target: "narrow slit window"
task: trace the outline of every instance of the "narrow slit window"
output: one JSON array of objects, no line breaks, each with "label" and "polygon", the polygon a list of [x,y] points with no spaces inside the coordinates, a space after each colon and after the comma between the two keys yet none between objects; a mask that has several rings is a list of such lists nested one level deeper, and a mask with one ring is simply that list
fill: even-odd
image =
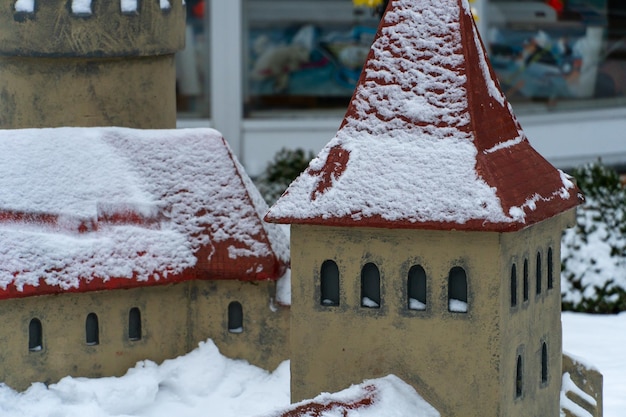
[{"label": "narrow slit window", "polygon": [[551,246],[548,250],[547,257],[547,285],[548,289],[553,289],[554,283],[554,274],[553,253]]},{"label": "narrow slit window", "polygon": [[29,351],[34,352],[41,351],[43,348],[43,340],[42,325],[40,319],[35,318],[30,321],[29,326],[29,338],[28,347]]},{"label": "narrow slit window", "polygon": [[529,297],[529,289],[528,264],[528,260],[526,259],[524,260],[523,273],[523,299],[525,302],[528,301]]},{"label": "narrow slit window", "polygon": [[408,308],[412,310],[426,310],[427,286],[426,273],[422,266],[416,265],[411,267],[408,274],[408,286],[407,290],[408,296]]},{"label": "narrow slit window", "polygon": [[142,336],[142,330],[141,313],[138,307],[134,307],[130,309],[129,314],[128,333],[128,337],[130,341],[134,341],[141,340]]},{"label": "narrow slit window", "polygon": [[517,304],[517,275],[516,266],[514,263],[511,268],[510,287],[511,295],[510,293],[511,301],[511,307],[515,307]]},{"label": "narrow slit window", "polygon": [[541,294],[542,290],[542,263],[541,254],[542,253],[538,252],[536,258],[536,293],[537,295]]},{"label": "narrow slit window", "polygon": [[548,356],[547,345],[544,341],[544,343],[542,343],[541,364],[541,382],[544,386],[547,383],[548,379]]},{"label": "narrow slit window", "polygon": [[517,356],[516,368],[516,372],[515,391],[516,398],[520,398],[522,396],[523,392],[523,376],[522,359],[521,354]]},{"label": "narrow slit window", "polygon": [[86,344],[91,346],[99,344],[99,329],[98,318],[95,313],[89,313],[86,319],[85,326]]},{"label": "narrow slit window", "polygon": [[228,304],[228,331],[231,333],[243,333],[243,311],[241,303],[235,301]]},{"label": "narrow slit window", "polygon": [[337,264],[331,260],[327,260],[322,263],[320,274],[320,303],[324,306],[338,306],[340,303],[340,299],[339,270]]},{"label": "narrow slit window", "polygon": [[381,303],[380,280],[380,273],[378,267],[373,263],[368,263],[363,266],[361,273],[361,306],[368,308],[380,308]]},{"label": "narrow slit window", "polygon": [[454,267],[449,271],[448,290],[448,306],[450,312],[465,313],[468,311],[468,302],[467,279],[466,273],[464,269],[460,267]]}]

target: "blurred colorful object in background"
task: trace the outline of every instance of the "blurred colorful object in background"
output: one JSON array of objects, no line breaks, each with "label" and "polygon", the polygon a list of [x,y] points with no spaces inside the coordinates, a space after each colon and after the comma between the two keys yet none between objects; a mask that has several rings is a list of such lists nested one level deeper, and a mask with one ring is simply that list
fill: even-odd
[{"label": "blurred colorful object in background", "polygon": [[352,0],[355,7],[370,7],[374,8],[380,6],[384,4],[384,0]]}]

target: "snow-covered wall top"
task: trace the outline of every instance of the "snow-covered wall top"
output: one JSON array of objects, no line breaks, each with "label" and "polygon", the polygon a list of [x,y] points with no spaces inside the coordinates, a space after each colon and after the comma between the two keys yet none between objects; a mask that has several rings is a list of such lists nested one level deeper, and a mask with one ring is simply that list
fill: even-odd
[{"label": "snow-covered wall top", "polygon": [[572,208],[580,202],[575,185],[532,149],[499,87],[479,38],[467,0],[393,0],[389,4],[340,130],[269,212],[267,219],[277,222],[356,226],[476,230],[517,230]]},{"label": "snow-covered wall top", "polygon": [[267,209],[266,204],[218,132],[210,129],[156,130],[139,130],[119,128],[56,128],[49,129],[0,130],[0,231],[0,298],[66,290],[89,290],[197,278],[254,280],[280,278],[288,261],[288,243],[278,226],[264,223],[261,219]]},{"label": "snow-covered wall top", "polygon": [[[72,13],[84,15],[85,14],[92,14],[92,0],[71,0],[71,7]],[[34,13],[36,8],[36,0],[16,0],[14,6],[15,12]],[[120,4],[120,10],[125,13],[136,12],[138,8],[138,0],[119,0]],[[170,10],[171,5],[169,0],[158,0],[162,10]],[[185,5],[185,0],[182,0],[182,4]]]}]

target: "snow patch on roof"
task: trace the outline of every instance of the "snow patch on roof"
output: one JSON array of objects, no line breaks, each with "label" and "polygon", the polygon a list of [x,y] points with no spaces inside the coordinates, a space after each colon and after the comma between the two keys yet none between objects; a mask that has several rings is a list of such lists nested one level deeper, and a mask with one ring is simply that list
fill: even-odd
[{"label": "snow patch on roof", "polygon": [[298,417],[316,416],[333,417],[378,417],[388,415],[392,415],[396,417],[440,417],[440,413],[420,396],[413,388],[394,375],[390,375],[386,377],[365,381],[361,384],[353,386],[337,393],[324,393],[311,400],[307,400],[292,405],[285,411],[280,411],[265,415],[269,417],[277,417],[281,416]]},{"label": "snow patch on roof", "polygon": [[[497,83],[491,75],[484,49],[480,41],[480,37],[476,27],[474,24],[473,29],[473,38],[478,52],[479,64],[481,70],[486,83],[489,94],[503,106],[505,105],[505,99],[504,95],[498,86]],[[464,7],[465,13],[471,17],[472,15],[469,5],[470,4],[464,1],[462,3]]]},{"label": "snow patch on roof", "polygon": [[[288,262],[288,247],[277,225],[264,225],[258,216],[268,208],[250,182],[219,133],[211,129],[141,130],[118,128],[58,128],[40,129],[0,130],[0,242],[0,289],[14,283],[18,290],[27,284],[37,286],[41,278],[47,284],[65,289],[78,287],[81,280],[121,278],[132,278],[142,281],[178,273],[196,264],[196,252],[201,248],[227,243],[234,246],[233,258],[275,256],[282,262]],[[62,227],[61,222],[87,222],[95,226],[82,233],[74,227]],[[127,223],[123,220],[129,213],[143,221]],[[122,214],[121,222],[109,221],[107,214]],[[46,216],[58,219],[52,225],[40,222]],[[270,244],[262,243],[265,237],[277,240]]]},{"label": "snow patch on roof", "polygon": [[509,209],[509,215],[517,221],[525,222],[526,212],[525,214],[525,209],[532,211],[537,210],[537,202],[549,202],[558,197],[564,200],[570,198],[570,190],[575,188],[574,182],[570,181],[567,175],[558,169],[563,186],[555,191],[550,195],[545,197],[538,194],[534,194],[529,198],[520,206],[514,206]]},{"label": "snow patch on roof", "polygon": [[[503,211],[495,190],[479,177],[475,169],[477,150],[466,137],[439,138],[422,135],[417,142],[410,134],[400,135],[398,131],[381,137],[362,132],[357,136],[347,136],[346,131],[341,131],[324,149],[308,170],[297,179],[270,212],[271,216],[279,218],[285,216],[301,219],[317,217],[328,218],[350,216],[354,221],[364,217],[379,216],[388,221],[424,222],[429,221],[464,223],[473,219],[483,219],[493,222],[506,222],[511,220]],[[350,155],[346,168],[338,178],[333,178],[331,186],[313,200],[311,196],[317,187],[318,177],[308,173],[325,162],[329,152],[335,146],[342,146]],[[441,178],[447,178],[443,184]]]},{"label": "snow patch on roof", "polygon": [[[466,77],[454,70],[464,64],[459,33],[458,5],[456,1],[427,0],[416,6],[412,0],[398,0],[386,15],[380,36],[375,40],[365,69],[366,77],[358,86],[352,103],[356,111],[355,116],[346,119],[344,128],[349,135],[352,129],[376,134],[395,130],[412,129],[414,135],[422,133],[432,136],[445,137],[460,135],[458,128],[469,124],[469,118],[464,111],[467,106],[465,87]],[[445,123],[446,127],[433,128],[439,122]],[[436,2],[436,8],[427,3]],[[425,24],[414,25],[417,20]],[[381,116],[386,123],[381,123]]]},{"label": "snow patch on roof", "polygon": [[485,150],[484,153],[487,154],[493,153],[499,150],[509,148],[521,143],[525,138],[523,135],[520,135],[515,138],[499,143],[491,148]]}]

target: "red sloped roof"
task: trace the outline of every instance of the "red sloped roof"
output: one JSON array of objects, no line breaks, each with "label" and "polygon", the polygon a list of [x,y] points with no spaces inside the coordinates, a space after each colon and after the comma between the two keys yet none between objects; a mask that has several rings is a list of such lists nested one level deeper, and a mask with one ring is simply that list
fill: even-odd
[{"label": "red sloped roof", "polygon": [[417,393],[415,389],[394,375],[389,375],[385,377],[369,380],[336,393],[322,393],[315,398],[291,405],[285,410],[278,410],[267,414],[266,417],[340,417],[371,416],[422,417],[440,417],[440,413]]},{"label": "red sloped roof", "polygon": [[577,206],[582,198],[576,186],[532,148],[500,89],[479,37],[467,3],[463,0],[394,0],[389,3],[348,110],[338,133],[271,209],[265,219],[280,223],[301,223],[346,226],[508,231],[517,230]]},{"label": "red sloped roof", "polygon": [[255,280],[277,279],[286,271],[288,260],[288,241],[276,225],[267,224],[261,219],[268,207],[219,133],[211,129],[141,130],[116,128],[59,128],[51,129],[0,130],[0,249],[0,299],[69,291],[74,292],[164,284],[192,279],[222,279]]}]

